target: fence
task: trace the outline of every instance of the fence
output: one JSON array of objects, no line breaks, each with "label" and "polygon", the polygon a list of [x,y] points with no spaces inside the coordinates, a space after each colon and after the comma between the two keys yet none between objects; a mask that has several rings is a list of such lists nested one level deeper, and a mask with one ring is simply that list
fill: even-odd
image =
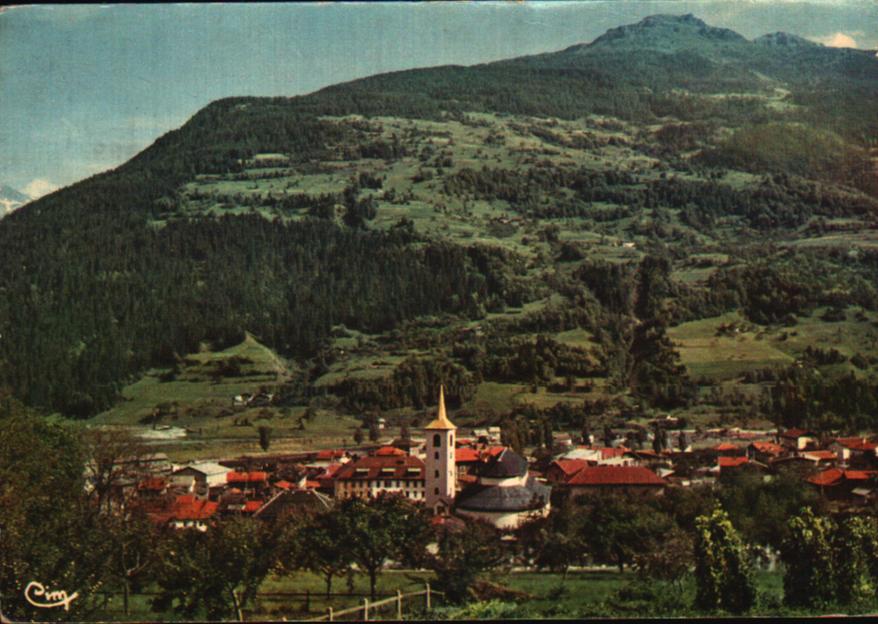
[{"label": "fence", "polygon": [[362,613],[362,617],[357,618],[368,622],[371,614],[384,607],[395,604],[395,620],[402,620],[404,600],[423,596],[425,610],[429,611],[432,607],[433,596],[445,596],[444,592],[432,590],[429,583],[425,583],[425,590],[403,594],[399,589],[396,596],[373,602],[364,597],[362,605],[342,610],[336,611],[330,606],[325,615],[310,619],[305,621],[334,621],[338,618]]}]

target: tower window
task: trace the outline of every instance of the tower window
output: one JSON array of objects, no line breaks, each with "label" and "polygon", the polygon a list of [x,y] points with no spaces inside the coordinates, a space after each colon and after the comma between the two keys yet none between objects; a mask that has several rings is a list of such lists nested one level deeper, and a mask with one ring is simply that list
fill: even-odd
[{"label": "tower window", "polygon": [[438,478],[439,476],[439,470],[435,470],[435,477]]},{"label": "tower window", "polygon": [[441,446],[441,435],[437,433],[438,434],[434,434],[433,441],[433,443],[434,447],[438,447],[437,448]]},{"label": "tower window", "polygon": [[437,450],[434,455],[435,459],[438,460],[439,458],[439,453]]},{"label": "tower window", "polygon": [[439,488],[437,487],[438,488],[434,488],[434,494],[437,495],[439,494]]}]

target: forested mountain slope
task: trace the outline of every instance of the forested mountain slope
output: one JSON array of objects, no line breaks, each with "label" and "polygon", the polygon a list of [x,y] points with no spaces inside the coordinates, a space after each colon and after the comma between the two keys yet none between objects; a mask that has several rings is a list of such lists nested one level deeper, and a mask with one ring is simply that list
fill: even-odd
[{"label": "forested mountain slope", "polygon": [[706,421],[759,417],[857,428],[871,424],[875,411],[878,298],[878,185],[876,174],[878,59],[867,52],[826,48],[780,32],[751,41],[688,16],[655,16],[560,52],[470,67],[441,67],[375,76],[294,98],[229,98],[212,103],[129,162],[29,204],[0,223],[0,385],[34,406],[82,418],[113,407],[125,385],[152,367],[177,368],[187,353],[235,345],[249,332],[283,357],[299,363],[302,375],[276,390],[284,406],[324,405],[343,414],[398,409],[400,418],[413,416],[433,399],[432,384],[449,383],[452,403],[476,420],[519,419],[528,436],[543,426],[597,426],[591,419],[628,410],[675,409]]}]

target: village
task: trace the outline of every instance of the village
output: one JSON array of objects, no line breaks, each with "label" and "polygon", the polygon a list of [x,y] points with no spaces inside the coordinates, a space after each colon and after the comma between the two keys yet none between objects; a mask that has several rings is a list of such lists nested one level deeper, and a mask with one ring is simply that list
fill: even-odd
[{"label": "village", "polygon": [[672,417],[652,421],[652,431],[633,429],[625,434],[608,430],[603,440],[556,432],[549,452],[520,453],[502,444],[500,426],[459,431],[447,414],[441,389],[435,419],[421,430],[421,435],[390,438],[354,448],[317,449],[303,453],[250,455],[174,466],[162,452],[127,459],[130,479],[118,482],[128,500],[134,499],[156,525],[205,531],[212,522],[235,515],[271,520],[288,511],[329,511],[335,501],[350,498],[372,499],[382,494],[396,494],[428,509],[437,519],[453,517],[461,521],[481,520],[509,533],[533,519],[547,516],[553,504],[593,494],[617,495],[636,498],[661,496],[670,489],[716,484],[727,477],[749,471],[769,481],[779,474],[794,474],[838,512],[865,509],[875,500],[878,475],[878,443],[863,437],[827,438],[809,430],[683,429]]}]

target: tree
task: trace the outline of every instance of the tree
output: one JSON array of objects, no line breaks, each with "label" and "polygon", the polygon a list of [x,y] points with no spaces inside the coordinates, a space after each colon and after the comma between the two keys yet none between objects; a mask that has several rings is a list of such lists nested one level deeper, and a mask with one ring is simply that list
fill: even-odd
[{"label": "tree", "polygon": [[263,425],[258,427],[259,442],[260,446],[264,452],[267,452],[270,446],[272,429],[268,426]]},{"label": "tree", "polygon": [[25,586],[30,580],[38,580],[50,588],[62,588],[70,594],[76,592],[80,595],[71,605],[69,614],[61,610],[39,612],[40,618],[68,618],[85,619],[102,601],[97,589],[108,579],[106,567],[110,552],[94,507],[87,504],[84,492],[85,447],[73,427],[50,422],[27,409],[12,398],[0,396],[0,507],[3,511],[0,521],[0,591],[4,593],[3,609],[5,615],[17,620],[32,619],[36,614],[23,598]]},{"label": "tree", "polygon": [[822,606],[835,600],[836,574],[832,545],[832,537],[836,529],[835,523],[828,517],[817,516],[810,508],[803,508],[799,515],[790,519],[788,523],[789,532],[781,547],[781,556],[786,568],[784,579],[784,602],[791,606]]},{"label": "tree", "polygon": [[833,538],[834,559],[836,575],[837,599],[842,604],[857,603],[875,594],[876,585],[870,567],[874,553],[871,547],[878,542],[878,535],[874,517],[850,516],[841,521]]},{"label": "tree", "polygon": [[123,586],[123,608],[125,615],[129,614],[130,595],[134,584],[138,582],[152,570],[158,562],[156,558],[160,536],[151,522],[139,509],[129,507],[104,518],[102,534],[112,546],[112,555],[108,567],[108,571],[116,581]]},{"label": "tree", "polygon": [[370,582],[370,595],[374,601],[376,595],[377,577],[388,559],[403,559],[414,560],[422,558],[429,534],[429,526],[422,510],[416,507],[399,495],[380,494],[377,498],[366,501],[356,497],[345,499],[338,507],[336,512],[339,518],[339,542],[349,553],[353,561],[368,574]]},{"label": "tree", "polygon": [[570,566],[580,561],[585,553],[586,545],[581,533],[581,514],[578,506],[568,499],[559,506],[552,509],[548,517],[534,519],[520,527],[517,534],[525,555],[539,569],[546,569],[563,574],[565,579]]},{"label": "tree", "polygon": [[364,440],[364,434],[362,428],[358,427],[355,431],[353,435],[353,440],[356,445],[361,445]]},{"label": "tree", "polygon": [[498,532],[492,525],[479,521],[473,521],[463,527],[443,526],[438,533],[438,549],[436,554],[428,559],[427,567],[435,572],[436,576],[436,589],[445,592],[447,600],[454,602],[464,602],[469,596],[469,590],[479,575],[501,564],[504,558]]},{"label": "tree", "polygon": [[709,611],[723,609],[736,614],[746,612],[755,602],[755,592],[749,555],[743,542],[726,513],[717,507],[710,515],[699,516],[696,520],[695,551],[695,572],[697,586],[695,604],[697,608]]},{"label": "tree", "polygon": [[374,421],[369,424],[369,441],[375,442],[379,440],[380,435],[380,431],[378,423]]},{"label": "tree", "polygon": [[669,517],[636,499],[612,495],[600,495],[588,497],[581,497],[577,502],[583,506],[581,512],[580,537],[586,545],[589,553],[597,560],[616,564],[622,572],[625,566],[633,563],[637,554],[649,549],[671,528],[672,522]]},{"label": "tree", "polygon": [[255,597],[260,585],[277,563],[278,544],[275,531],[269,526],[249,518],[232,518],[209,527],[205,533],[193,530],[182,531],[166,545],[161,554],[162,565],[158,575],[159,593],[153,602],[153,610],[163,611],[173,608],[176,612],[191,617],[204,610],[210,620],[232,616],[243,622],[243,610]]},{"label": "tree", "polygon": [[300,525],[296,527],[291,540],[287,542],[288,556],[284,564],[287,569],[302,567],[324,577],[327,598],[331,595],[333,578],[344,574],[350,567],[353,560],[343,541],[338,538],[344,530],[338,513],[331,509],[324,512],[305,517]]},{"label": "tree", "polygon": [[86,472],[92,499],[100,512],[108,512],[124,503],[126,496],[125,486],[138,482],[150,474],[146,462],[148,450],[141,440],[132,435],[129,431],[117,429],[91,429],[85,434]]}]

